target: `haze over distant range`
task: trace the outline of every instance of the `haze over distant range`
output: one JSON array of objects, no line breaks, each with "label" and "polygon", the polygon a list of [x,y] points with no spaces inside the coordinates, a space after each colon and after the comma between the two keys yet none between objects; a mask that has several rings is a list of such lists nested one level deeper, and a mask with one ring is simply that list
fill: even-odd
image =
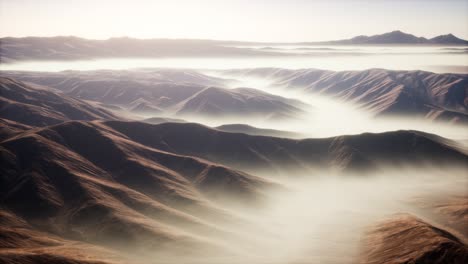
[{"label": "haze over distant range", "polygon": [[[45,38],[37,37],[15,38],[0,38],[0,57],[2,62],[25,60],[71,60],[101,58],[144,57],[144,58],[159,57],[213,57],[278,56],[310,56],[316,54],[309,51],[331,52],[333,48],[313,48],[319,45],[430,45],[445,46],[468,46],[468,41],[458,38],[451,34],[442,35],[429,39],[419,37],[399,31],[394,31],[380,35],[364,36],[358,36],[350,39],[330,41],[314,42],[282,43],[274,43],[204,40],[174,39],[149,39],[115,38],[104,40],[91,40],[75,37],[55,37]],[[297,46],[298,52],[292,53],[280,52],[283,45]],[[466,53],[467,49],[460,48],[458,49],[445,49],[446,53]],[[256,46],[267,46],[260,49]],[[303,48],[301,46],[311,46]]]},{"label": "haze over distant range", "polygon": [[397,31],[367,37],[361,36],[343,40],[320,42],[275,43],[184,39],[149,39],[115,38],[104,40],[92,40],[75,37],[50,37],[4,38],[0,39],[0,70],[47,71],[116,69],[145,68],[225,69],[244,68],[271,67],[294,69],[314,68],[338,71],[349,70],[366,70],[372,68],[380,68],[396,70],[423,70],[441,73],[468,73],[468,49],[465,41],[450,34],[443,35],[428,39]]},{"label": "haze over distant range", "polygon": [[468,264],[468,55],[468,0],[168,0],[80,0],[0,0],[0,201],[0,264],[174,264],[344,264]]}]

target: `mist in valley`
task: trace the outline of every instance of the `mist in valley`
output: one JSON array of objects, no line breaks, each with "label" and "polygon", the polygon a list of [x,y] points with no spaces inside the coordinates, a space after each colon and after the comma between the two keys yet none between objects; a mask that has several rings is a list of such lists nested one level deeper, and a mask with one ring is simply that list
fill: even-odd
[{"label": "mist in valley", "polygon": [[[396,30],[384,34],[313,42],[260,42],[170,38],[150,38],[114,37],[96,40],[79,37],[3,37],[0,42],[0,263],[140,264],[336,264],[351,263],[374,264],[455,264],[468,262],[468,42],[453,35],[416,36]],[[240,18],[250,8],[228,11]],[[167,13],[179,20],[181,7]],[[261,33],[249,23],[247,32]],[[138,31],[158,23],[146,23]],[[207,16],[210,27],[214,26],[212,18]],[[124,23],[137,23],[130,18]]]},{"label": "mist in valley", "polygon": [[[437,210],[437,205],[458,197],[464,197],[466,203],[466,187],[468,183],[465,168],[439,168],[431,166],[397,168],[390,166],[383,166],[376,170],[363,173],[320,168],[309,171],[291,171],[291,175],[283,175],[270,178],[282,187],[264,192],[262,201],[247,203],[230,199],[222,199],[215,203],[233,216],[234,224],[219,223],[215,224],[217,229],[222,230],[221,235],[215,235],[203,240],[208,245],[198,247],[192,251],[181,251],[170,246],[166,250],[156,251],[127,248],[127,258],[137,259],[143,263],[230,263],[234,264],[247,263],[322,263],[327,264],[350,263],[359,263],[363,261],[361,253],[367,250],[366,239],[371,228],[387,220],[409,217],[418,219],[433,226],[448,230],[466,243],[467,224],[460,220],[457,226],[453,224],[450,212]],[[199,234],[199,230],[181,227],[189,234]]]},{"label": "mist in valley", "polygon": [[[269,129],[293,133],[286,137],[299,138],[320,138],[367,133],[379,133],[388,131],[407,130],[415,130],[439,135],[443,137],[459,141],[463,144],[468,138],[468,125],[464,123],[457,123],[442,121],[435,121],[426,119],[422,116],[418,117],[411,117],[406,114],[382,116],[377,117],[375,112],[358,103],[354,103],[350,100],[341,99],[335,96],[321,93],[306,92],[300,87],[288,87],[275,84],[274,77],[256,77],[233,74],[236,70],[200,70],[199,72],[211,77],[219,78],[222,82],[222,87],[229,89],[244,87],[253,88],[267,93],[285,98],[296,100],[301,103],[300,108],[302,112],[290,118],[265,118],[265,115],[256,116],[252,114],[238,114],[215,116],[207,116],[188,113],[184,116],[168,114],[164,117],[198,123],[213,127],[217,127],[228,124],[243,124],[262,129]],[[154,117],[150,114],[134,114],[123,112],[133,119],[142,119]]]},{"label": "mist in valley", "polygon": [[[467,63],[468,54],[463,46],[445,46],[377,45],[342,46],[332,45],[294,45],[256,46],[252,44],[248,46],[235,46],[231,48],[239,50],[240,54],[231,54],[225,51],[217,52],[215,47],[213,52],[203,50],[196,54],[188,56],[184,54],[185,50],[180,51],[176,48],[175,54],[168,54],[139,56],[123,55],[119,57],[112,55],[105,57],[79,59],[64,59],[60,60],[54,59],[40,60],[34,59],[5,61],[0,64],[0,70],[7,71],[44,71],[53,72],[69,70],[77,70],[86,71],[104,69],[119,70],[123,69],[156,68],[191,69],[203,70],[208,69],[218,70],[223,69],[257,68],[268,67],[295,69],[313,68],[338,71],[363,70],[374,68],[382,68],[392,70],[423,70],[440,73],[468,73]],[[181,42],[180,47],[186,45],[190,48],[191,43],[185,44]],[[220,43],[220,46],[229,48],[229,45]]]}]

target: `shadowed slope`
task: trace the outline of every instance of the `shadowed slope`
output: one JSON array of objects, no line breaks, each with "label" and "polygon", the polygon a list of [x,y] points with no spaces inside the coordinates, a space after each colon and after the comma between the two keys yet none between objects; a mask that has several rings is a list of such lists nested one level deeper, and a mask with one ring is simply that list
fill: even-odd
[{"label": "shadowed slope", "polygon": [[382,164],[415,164],[427,162],[434,162],[439,165],[448,164],[457,164],[466,166],[468,160],[467,156],[452,146],[457,144],[436,136],[415,131],[399,131],[376,134],[367,134],[320,139],[310,139],[298,140],[259,136],[252,136],[244,134],[222,132],[197,124],[167,123],[156,125],[132,122],[109,121],[104,123],[134,140],[142,144],[171,152],[201,157],[217,162],[244,169],[265,168],[287,171],[291,169],[295,171],[304,168],[312,168],[316,166],[322,166],[337,165],[343,168],[367,168]]},{"label": "shadowed slope", "polygon": [[101,108],[89,104],[80,100],[69,97],[44,89],[30,86],[12,79],[0,77],[0,117],[25,124],[37,126],[42,126],[59,123],[68,120],[85,120],[108,119],[118,119],[113,114]]},{"label": "shadowed slope", "polygon": [[234,197],[241,201],[246,198],[249,202],[262,201],[262,191],[277,186],[268,181],[203,160],[169,153],[141,145],[130,140],[123,135],[100,123],[69,122],[58,125],[16,133],[1,142],[0,149],[1,158],[0,197],[3,205],[23,218],[40,230],[77,240],[113,247],[125,251],[145,252],[154,256],[168,253],[166,249],[176,249],[189,254],[197,254],[198,248],[222,248],[222,243],[212,241],[230,233],[222,229],[241,224],[243,220],[216,206],[212,201],[222,201]]},{"label": "shadowed slope", "polygon": [[220,116],[235,116],[244,115],[265,117],[269,118],[286,117],[293,117],[301,112],[300,106],[304,104],[297,101],[273,95],[253,89],[245,88],[229,89],[225,89],[213,87],[208,87],[192,96],[179,104],[177,112],[178,115],[195,115]]},{"label": "shadowed slope", "polygon": [[6,119],[0,118],[0,141],[7,138],[25,131],[29,129],[32,129],[32,127],[16,122]]},{"label": "shadowed slope", "polygon": [[250,135],[268,136],[275,137],[298,138],[302,136],[300,135],[302,134],[288,131],[277,130],[271,129],[266,129],[258,128],[251,126],[243,124],[225,124],[227,125],[223,125],[216,127],[215,128],[215,129],[226,132],[237,133],[244,133]]},{"label": "shadowed slope", "polygon": [[[188,154],[243,167],[272,168],[288,172],[302,168],[336,165],[346,168],[368,168],[382,163],[405,164],[428,160],[438,165],[466,164],[467,156],[449,145],[453,142],[435,136],[413,131],[402,131],[322,139],[296,140],[223,132],[196,124],[179,124],[169,123],[154,125],[137,122],[105,121],[73,121],[41,128],[31,128],[6,121],[4,125],[11,126],[13,133],[6,133],[0,144],[0,199],[2,207],[22,218],[35,231],[47,234],[31,241],[35,243],[49,243],[49,234],[68,240],[95,244],[116,249],[123,254],[131,254],[132,259],[149,258],[162,262],[177,253],[182,259],[217,254],[227,258],[239,251],[248,252],[256,242],[249,239],[247,222],[228,210],[236,205],[232,200],[253,206],[264,199],[264,191],[279,187],[272,182],[196,157],[184,156]],[[45,260],[61,261],[60,254],[43,256]],[[28,245],[16,244],[24,250]],[[229,249],[223,241],[230,241]]]}]

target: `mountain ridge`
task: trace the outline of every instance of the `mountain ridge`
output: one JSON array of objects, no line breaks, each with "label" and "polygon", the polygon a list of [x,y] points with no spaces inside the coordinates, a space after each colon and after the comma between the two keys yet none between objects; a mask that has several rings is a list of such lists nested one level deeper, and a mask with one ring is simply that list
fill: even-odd
[{"label": "mountain ridge", "polygon": [[44,89],[40,87],[34,87],[13,79],[0,76],[0,116],[15,121],[19,121],[28,125],[47,125],[56,124],[68,120],[85,120],[108,119],[119,119],[113,113],[97,106],[94,106],[87,102],[60,94],[48,89]]},{"label": "mountain ridge", "polygon": [[329,41],[318,42],[320,43],[329,44],[380,44],[412,44],[447,45],[468,45],[468,41],[458,38],[451,33],[434,37],[433,38],[417,37],[411,34],[405,33],[399,30],[397,30],[386,33],[368,36],[366,35],[362,35],[358,36],[348,39]]},{"label": "mountain ridge", "polygon": [[[468,160],[467,155],[452,146],[458,145],[448,140],[429,134],[416,131],[396,131],[376,134],[368,133],[357,135],[315,139],[291,139],[262,136],[255,136],[239,133],[224,132],[195,123],[166,123],[155,125],[131,122],[109,121],[105,124],[135,141],[144,145],[183,155],[195,156],[228,165],[235,168],[247,171],[254,171],[262,167],[270,170],[284,173],[293,168],[298,169],[310,169],[318,165],[360,170],[377,167],[383,164],[392,164],[396,165],[405,163],[422,164],[432,159],[441,165],[446,162],[451,163],[450,159],[446,160],[441,153],[445,153],[454,158],[455,163],[462,165]],[[386,151],[378,151],[382,149]]]},{"label": "mountain ridge", "polygon": [[229,76],[250,77],[260,77],[271,81],[273,85],[289,89],[296,89],[303,92],[312,94],[316,93],[330,96],[359,105],[377,115],[418,116],[431,120],[451,121],[458,123],[468,123],[468,94],[466,89],[468,82],[468,74],[439,74],[423,71],[400,71],[380,69],[372,69],[361,71],[336,71],[313,69],[303,69],[293,70],[277,68],[255,68],[251,69],[228,70],[224,72]]},{"label": "mountain ridge", "polygon": [[383,44],[396,45],[468,45],[468,41],[456,37],[452,34],[441,35],[429,39],[412,35],[397,30],[379,35],[365,36],[357,36],[351,39],[310,42],[295,42],[291,43],[271,42],[228,41],[216,40],[184,39],[139,39],[126,37],[122,38],[110,38],[106,40],[94,40],[71,36],[41,37],[24,37],[20,38],[8,37],[0,38],[0,60],[4,62],[37,59],[35,60],[69,60],[116,57],[189,57],[204,55],[211,56],[285,56],[288,55],[266,50],[254,50],[247,48],[232,47],[235,45],[321,45],[325,44],[334,45],[379,45]]}]

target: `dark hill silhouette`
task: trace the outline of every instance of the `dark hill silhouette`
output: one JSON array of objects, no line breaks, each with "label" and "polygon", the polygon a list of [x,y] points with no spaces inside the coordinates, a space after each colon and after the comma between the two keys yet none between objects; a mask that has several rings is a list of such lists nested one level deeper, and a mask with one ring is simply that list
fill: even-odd
[{"label": "dark hill silhouette", "polygon": [[367,44],[393,44],[408,45],[421,44],[444,45],[468,45],[468,41],[456,37],[452,34],[442,35],[429,39],[422,37],[417,37],[411,34],[405,33],[399,30],[397,30],[390,32],[376,35],[368,36],[363,35],[354,37],[350,39],[322,42],[328,44],[339,44],[344,45],[348,44],[352,45]]},{"label": "dark hill silhouette", "polygon": [[172,118],[160,117],[151,117],[153,118],[149,118],[141,120],[141,122],[143,122],[151,124],[158,124],[170,122],[173,123],[185,123],[188,121],[181,119]]},{"label": "dark hill silhouette", "polygon": [[243,133],[251,135],[267,136],[276,137],[298,138],[301,137],[301,134],[288,131],[284,131],[271,129],[265,129],[254,127],[249,125],[241,124],[225,124],[227,125],[222,125],[214,128],[221,131],[235,133]]},{"label": "dark hill silhouette", "polygon": [[455,143],[436,136],[415,131],[399,131],[376,134],[367,133],[359,135],[320,139],[309,139],[297,140],[223,132],[200,125],[191,123],[166,123],[155,125],[131,122],[108,121],[106,125],[125,135],[131,139],[144,145],[175,153],[200,157],[213,161],[244,169],[265,168],[283,171],[327,165],[336,165],[343,168],[366,168],[375,166],[381,163],[394,164],[416,164],[420,162],[429,161],[439,164],[450,163],[464,164],[468,161],[468,157],[457,149],[452,147]]}]

